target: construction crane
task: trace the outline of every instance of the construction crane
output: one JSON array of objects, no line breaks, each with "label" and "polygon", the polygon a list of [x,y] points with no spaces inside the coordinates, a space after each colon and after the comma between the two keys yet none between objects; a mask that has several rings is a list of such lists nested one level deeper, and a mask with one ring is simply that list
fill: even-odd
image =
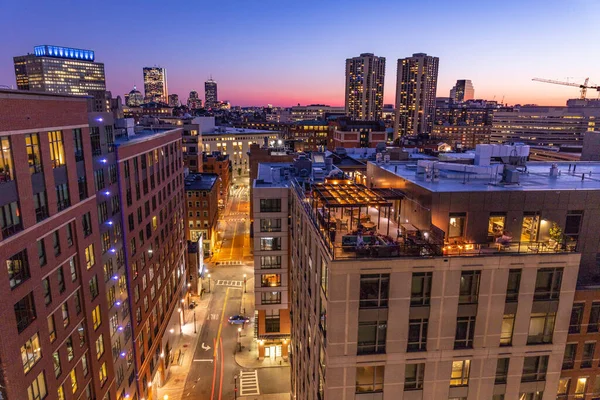
[{"label": "construction crane", "polygon": [[586,99],[587,89],[596,89],[599,93],[600,97],[600,86],[588,86],[589,78],[586,78],[583,84],[579,84],[575,83],[552,80],[539,78],[534,78],[531,80],[535,81],[554,84],[562,85],[567,86],[578,87],[581,89],[580,96],[581,100]]}]

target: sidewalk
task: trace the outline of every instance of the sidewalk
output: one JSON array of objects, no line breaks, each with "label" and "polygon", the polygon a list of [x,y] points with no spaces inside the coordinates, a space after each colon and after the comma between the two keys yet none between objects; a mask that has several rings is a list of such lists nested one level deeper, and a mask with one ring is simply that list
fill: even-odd
[{"label": "sidewalk", "polygon": [[[290,366],[289,361],[283,360],[282,357],[270,358],[264,358],[262,361],[258,359],[258,344],[254,337],[256,320],[244,328],[240,339],[242,350],[235,353],[235,362],[241,367],[247,369],[253,369],[279,367],[286,367]],[[247,316],[250,316],[253,320],[255,312],[254,295],[254,290],[250,290],[243,295],[243,302]],[[252,282],[248,281],[248,287],[253,288],[253,277]]]},{"label": "sidewalk", "polygon": [[291,398],[291,394],[287,393],[281,393],[279,394],[271,394],[255,395],[238,397],[239,400],[290,400]]},{"label": "sidewalk", "polygon": [[[191,296],[190,301],[195,301],[199,304],[192,310],[186,309],[185,316],[185,325],[182,330],[183,334],[179,336],[179,340],[173,344],[173,353],[182,352],[183,360],[180,366],[174,361],[169,369],[165,384],[157,390],[157,399],[163,399],[166,394],[169,400],[182,400],[186,381],[198,342],[198,336],[199,336],[208,311],[209,304],[212,296],[205,294],[201,301],[199,296]],[[194,310],[196,310],[196,329],[197,333],[194,333],[194,322],[193,318]]]}]

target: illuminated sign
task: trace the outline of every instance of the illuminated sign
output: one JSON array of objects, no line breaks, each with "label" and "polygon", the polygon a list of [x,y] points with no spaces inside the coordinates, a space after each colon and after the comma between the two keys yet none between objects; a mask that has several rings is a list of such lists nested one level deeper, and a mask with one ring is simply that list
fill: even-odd
[{"label": "illuminated sign", "polygon": [[78,49],[58,46],[46,45],[39,46],[34,46],[34,52],[35,56],[42,57],[46,56],[49,57],[53,57],[71,59],[81,60],[86,61],[94,61],[95,56],[94,51],[88,50]]}]

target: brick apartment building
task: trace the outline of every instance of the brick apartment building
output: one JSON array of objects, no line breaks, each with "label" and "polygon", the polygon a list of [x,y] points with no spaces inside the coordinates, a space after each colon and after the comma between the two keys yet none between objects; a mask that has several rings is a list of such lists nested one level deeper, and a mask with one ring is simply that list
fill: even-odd
[{"label": "brick apartment building", "polygon": [[185,191],[186,211],[188,224],[185,229],[186,239],[192,242],[197,242],[201,235],[203,240],[203,249],[204,254],[208,255],[210,250],[216,245],[216,230],[218,215],[218,197],[219,189],[218,185],[219,177],[217,174],[205,173],[197,173],[195,174],[189,174],[185,179]]},{"label": "brick apartment building", "polygon": [[231,171],[231,162],[228,155],[217,152],[211,153],[204,153],[202,161],[202,171],[208,173],[214,173],[219,176],[218,185],[218,192],[219,206],[223,207],[226,205],[229,194],[229,190]]},{"label": "brick apartment building", "polygon": [[181,129],[159,130],[154,129],[141,131],[115,139],[118,178],[121,204],[128,286],[128,305],[132,315],[134,355],[136,364],[139,399],[155,400],[157,387],[163,384],[170,368],[174,338],[169,333],[177,327],[182,316],[178,309],[186,287],[185,263],[187,244],[185,240],[184,217],[184,191],[182,143]]},{"label": "brick apartment building", "polygon": [[6,267],[0,279],[1,317],[0,340],[0,392],[4,399],[115,399],[115,390],[105,283],[100,254],[101,246],[94,181],[92,149],[86,98],[4,90],[0,92],[0,140],[2,148],[0,163],[0,263]]}]

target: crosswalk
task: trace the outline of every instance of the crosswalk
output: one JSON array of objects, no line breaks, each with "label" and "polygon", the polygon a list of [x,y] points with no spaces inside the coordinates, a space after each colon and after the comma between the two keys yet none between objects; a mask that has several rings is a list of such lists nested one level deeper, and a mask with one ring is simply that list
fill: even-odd
[{"label": "crosswalk", "polygon": [[257,369],[253,371],[240,371],[240,396],[247,396],[258,395],[260,394],[259,389]]},{"label": "crosswalk", "polygon": [[216,286],[222,286],[237,287],[241,288],[243,284],[243,281],[229,280],[217,280]]},{"label": "crosswalk", "polygon": [[243,264],[242,261],[220,261],[216,263],[219,265],[241,265]]}]

